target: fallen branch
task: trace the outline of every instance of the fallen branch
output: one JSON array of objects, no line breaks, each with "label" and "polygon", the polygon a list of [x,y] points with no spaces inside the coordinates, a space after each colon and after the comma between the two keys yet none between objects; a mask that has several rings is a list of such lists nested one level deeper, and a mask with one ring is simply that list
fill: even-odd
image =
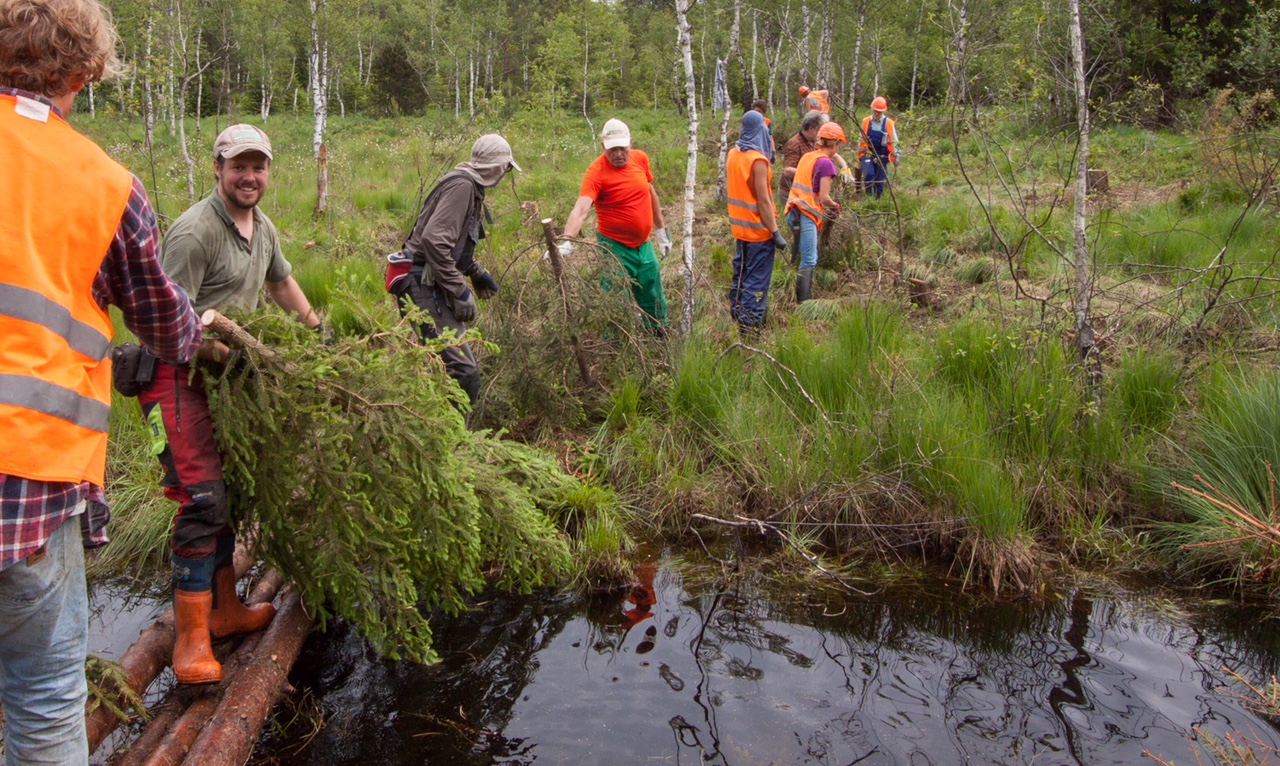
[{"label": "fallen branch", "polygon": [[727,353],[735,348],[742,348],[750,352],[763,356],[775,365],[788,373],[797,388],[804,397],[815,409],[828,427],[834,428],[834,425],[820,405],[813,399],[802,385],[796,372],[765,351],[740,342],[735,342],[722,352],[715,362],[716,366]]},{"label": "fallen branch", "polygon": [[[552,265],[554,275],[561,296],[566,325],[571,328],[576,326],[572,312],[567,290],[565,285],[563,265],[557,245],[555,232],[552,219],[548,218],[541,221],[547,248],[548,257]],[[570,329],[569,338],[574,351],[580,374],[584,385],[592,386],[592,378],[580,340],[576,332]]]}]

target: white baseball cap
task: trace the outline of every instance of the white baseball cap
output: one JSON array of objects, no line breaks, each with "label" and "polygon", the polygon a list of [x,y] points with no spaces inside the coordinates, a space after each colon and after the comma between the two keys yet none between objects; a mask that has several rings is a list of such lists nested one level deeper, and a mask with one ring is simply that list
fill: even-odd
[{"label": "white baseball cap", "polygon": [[628,126],[620,120],[615,118],[607,121],[604,125],[601,135],[604,148],[609,149],[629,146],[631,142],[631,136]]}]

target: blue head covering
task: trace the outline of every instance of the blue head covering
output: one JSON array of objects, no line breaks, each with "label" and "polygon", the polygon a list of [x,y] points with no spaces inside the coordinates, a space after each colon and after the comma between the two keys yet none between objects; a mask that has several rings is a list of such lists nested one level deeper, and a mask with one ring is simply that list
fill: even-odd
[{"label": "blue head covering", "polygon": [[736,146],[741,151],[755,150],[761,153],[766,157],[772,159],[772,149],[768,130],[764,121],[764,115],[754,110],[749,110],[743,116],[740,136]]}]

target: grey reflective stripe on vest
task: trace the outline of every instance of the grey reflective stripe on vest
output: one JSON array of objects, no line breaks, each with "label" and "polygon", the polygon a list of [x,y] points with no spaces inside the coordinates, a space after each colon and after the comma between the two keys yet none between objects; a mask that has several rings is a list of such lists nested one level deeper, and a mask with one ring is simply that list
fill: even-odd
[{"label": "grey reflective stripe on vest", "polygon": [[759,210],[758,204],[754,203],[750,203],[745,201],[730,197],[728,200],[728,204],[744,208],[748,210],[755,211]]},{"label": "grey reflective stripe on vest", "polygon": [[810,194],[814,194],[814,191],[811,186],[810,186],[793,181],[792,186],[793,189],[798,189],[805,192]]},{"label": "grey reflective stripe on vest", "polygon": [[816,217],[821,217],[823,214],[823,210],[815,208],[803,200],[798,198],[790,200],[797,206],[811,213]]},{"label": "grey reflective stripe on vest", "polygon": [[762,223],[753,222],[735,218],[730,215],[729,220],[732,226],[754,229],[766,229],[766,226]]},{"label": "grey reflective stripe on vest", "polygon": [[104,360],[110,349],[110,339],[93,327],[73,317],[69,310],[35,291],[12,285],[0,284],[0,315],[6,316],[40,325],[63,338],[72,349],[94,360]]},{"label": "grey reflective stripe on vest", "polygon": [[62,419],[84,428],[105,433],[108,429],[109,405],[79,394],[72,390],[32,377],[13,374],[0,374],[0,404],[13,405]]}]

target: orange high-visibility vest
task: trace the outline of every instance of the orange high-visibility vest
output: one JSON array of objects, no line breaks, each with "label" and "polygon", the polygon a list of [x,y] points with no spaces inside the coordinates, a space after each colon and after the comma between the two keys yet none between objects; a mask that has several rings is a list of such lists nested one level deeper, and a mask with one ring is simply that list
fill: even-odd
[{"label": "orange high-visibility vest", "polygon": [[[895,123],[893,119],[886,116],[884,126],[884,139],[883,143],[887,154],[892,155],[894,151],[893,137],[895,136]],[[867,139],[867,137],[872,117],[869,115],[863,118],[861,136],[859,143],[859,158],[863,158],[870,149]]]},{"label": "orange high-visibility vest", "polygon": [[802,156],[797,166],[786,206],[788,212],[793,208],[797,209],[803,214],[814,220],[819,230],[824,227],[823,206],[819,198],[819,191],[814,188],[812,179],[814,167],[818,159],[826,156],[821,150],[815,149]]},{"label": "orange high-visibility vest", "polygon": [[41,102],[0,94],[0,243],[0,371],[0,473],[44,481],[104,483],[108,420],[111,397],[110,351],[113,328],[108,312],[93,300],[92,285],[118,228],[132,188],[131,174]]},{"label": "orange high-visibility vest", "polygon": [[772,171],[767,158],[760,151],[752,150],[743,152],[735,146],[727,153],[726,168],[728,183],[728,215],[733,235],[736,239],[751,242],[760,242],[772,239],[772,232],[765,226],[760,210],[760,204],[772,204],[772,199],[762,201],[756,199],[756,193],[750,182],[753,165],[758,161],[764,161],[768,170],[768,183],[772,189]]},{"label": "orange high-visibility vest", "polygon": [[826,114],[830,112],[830,107],[827,90],[812,90],[806,96],[806,111],[816,110]]}]

